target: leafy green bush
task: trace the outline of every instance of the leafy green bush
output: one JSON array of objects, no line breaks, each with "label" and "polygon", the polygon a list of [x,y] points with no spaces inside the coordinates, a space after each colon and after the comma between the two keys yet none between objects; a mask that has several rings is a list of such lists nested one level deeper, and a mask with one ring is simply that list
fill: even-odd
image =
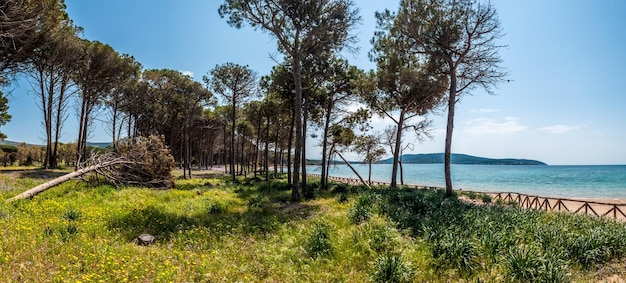
[{"label": "leafy green bush", "polygon": [[425,226],[430,226],[430,223],[438,222],[432,218],[444,215],[435,215],[439,212],[446,213],[449,211],[440,209],[442,201],[444,200],[445,192],[439,191],[408,189],[399,189],[397,190],[391,190],[383,191],[383,195],[382,212],[390,217],[393,221],[397,222],[400,229],[411,228],[415,234],[420,234]]},{"label": "leafy green bush", "polygon": [[348,191],[348,186],[344,184],[336,184],[332,183],[334,184],[329,184],[329,185],[331,188],[331,192],[335,194],[340,193],[347,193]]},{"label": "leafy green bush", "polygon": [[413,271],[411,265],[403,260],[402,256],[397,254],[386,254],[378,257],[373,263],[372,268],[370,279],[374,282],[412,282],[413,278]]}]

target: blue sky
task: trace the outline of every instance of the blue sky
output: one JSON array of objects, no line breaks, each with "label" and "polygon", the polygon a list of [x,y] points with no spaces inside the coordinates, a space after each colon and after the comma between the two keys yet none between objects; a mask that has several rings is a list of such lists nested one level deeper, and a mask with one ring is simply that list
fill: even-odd
[{"label": "blue sky", "polygon": [[[457,109],[453,145],[453,152],[496,158],[525,158],[541,160],[550,164],[626,164],[626,95],[623,84],[626,74],[626,16],[626,1],[616,0],[590,1],[579,0],[523,1],[496,0],[491,3],[496,7],[505,35],[499,42],[507,47],[501,50],[503,65],[508,71],[511,82],[499,85],[494,96],[478,91],[463,97]],[[273,39],[266,33],[248,28],[239,30],[229,27],[217,12],[220,0],[187,0],[183,1],[147,0],[118,0],[100,1],[66,0],[67,11],[76,24],[84,28],[84,38],[108,43],[119,52],[133,55],[146,69],[165,68],[187,72],[198,80],[216,65],[231,62],[249,66],[261,75],[268,74],[275,62],[270,55],[280,58]],[[0,129],[10,140],[41,144],[43,140],[42,116],[26,81],[11,86],[10,109],[14,119]],[[345,59],[367,71],[375,66],[366,58],[375,27],[374,11],[396,10],[399,1],[355,0],[364,21],[355,31],[360,39],[358,54],[345,54]],[[429,116],[434,120],[433,138],[420,143],[407,133],[404,141],[415,143],[413,153],[443,152],[445,135],[445,108]],[[69,142],[76,139],[76,117],[71,113],[63,132],[63,141]],[[104,127],[97,121],[91,140],[102,143],[111,140]],[[373,120],[377,130],[382,130],[388,122],[378,118]],[[319,151],[310,140],[309,158],[316,158]]]}]

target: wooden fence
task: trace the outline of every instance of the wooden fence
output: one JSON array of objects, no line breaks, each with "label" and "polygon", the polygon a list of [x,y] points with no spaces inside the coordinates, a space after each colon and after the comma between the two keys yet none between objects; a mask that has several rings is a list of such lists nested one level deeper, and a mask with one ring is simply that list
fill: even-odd
[{"label": "wooden fence", "polygon": [[[600,217],[609,217],[613,219],[624,221],[626,220],[626,203],[618,203],[562,198],[544,197],[512,192],[482,192],[472,191],[475,193],[489,194],[496,202],[499,199],[506,202],[513,202],[523,208],[550,211],[578,213]],[[361,181],[357,179],[329,176],[328,179],[333,181],[350,185],[362,185]],[[443,189],[434,187],[408,185],[408,187],[419,189]],[[389,186],[389,183],[381,182],[373,182],[369,185],[378,186]],[[317,174],[308,174],[314,177],[322,177]]]},{"label": "wooden fence", "polygon": [[614,219],[626,220],[626,215],[624,211],[626,208],[626,203],[616,203],[574,199],[564,198],[557,198],[537,196],[511,192],[502,192],[500,193],[485,193],[490,195],[496,200],[501,199],[504,201],[517,203],[519,206],[524,208],[548,211],[554,211],[575,213],[579,213],[601,217],[610,217]]}]

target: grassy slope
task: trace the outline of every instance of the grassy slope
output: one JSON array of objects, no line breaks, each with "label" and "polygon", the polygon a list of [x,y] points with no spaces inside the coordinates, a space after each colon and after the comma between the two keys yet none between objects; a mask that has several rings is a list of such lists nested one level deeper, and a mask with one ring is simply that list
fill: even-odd
[{"label": "grassy slope", "polygon": [[[162,191],[134,188],[116,189],[107,185],[90,185],[83,182],[72,181],[45,192],[33,199],[10,204],[0,203],[0,277],[10,282],[171,282],[272,281],[277,282],[336,281],[363,282],[380,275],[381,267],[390,267],[391,271],[416,281],[457,281],[462,278],[472,280],[479,279],[497,282],[505,278],[506,270],[501,263],[491,264],[480,241],[474,242],[476,256],[472,258],[472,271],[442,262],[441,258],[433,258],[433,249],[447,251],[430,241],[444,242],[419,229],[427,225],[412,227],[401,222],[403,216],[384,211],[400,207],[381,204],[381,200],[390,198],[384,194],[347,194],[348,202],[340,202],[340,195],[324,194],[313,200],[295,204],[288,203],[290,192],[282,189],[280,184],[230,185],[216,179],[177,181],[177,189]],[[0,187],[14,189],[0,191],[0,198],[5,199],[45,180],[0,175]],[[582,281],[597,280],[595,273],[571,263],[573,273],[568,278]],[[134,240],[140,233],[151,233],[157,237],[156,244],[147,247],[135,245]],[[486,217],[480,208],[471,207],[462,212],[475,218]],[[556,215],[538,216],[544,222]],[[531,237],[514,235],[525,241]],[[621,268],[609,274],[624,272]],[[469,239],[478,238],[479,233]]]}]

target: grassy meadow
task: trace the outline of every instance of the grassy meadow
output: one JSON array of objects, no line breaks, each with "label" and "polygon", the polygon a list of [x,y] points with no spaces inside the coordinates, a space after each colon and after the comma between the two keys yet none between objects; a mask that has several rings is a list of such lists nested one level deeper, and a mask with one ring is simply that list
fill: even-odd
[{"label": "grassy meadow", "polygon": [[[352,187],[334,183],[328,192],[318,192],[315,199],[290,204],[290,191],[284,179],[266,182],[256,179],[242,179],[237,184],[218,177],[209,179],[177,180],[175,188],[170,190],[156,190],[134,187],[117,188],[96,182],[70,181],[30,199],[10,203],[0,202],[0,277],[7,282],[459,282],[595,282],[600,281],[617,282],[625,276],[626,228],[622,223],[579,215],[548,213],[520,209],[508,204],[473,205],[454,199],[444,201],[442,192],[425,190]],[[62,173],[43,171],[5,172],[0,173],[0,198],[6,199]],[[156,236],[155,244],[147,246],[138,245],[135,238],[143,232]]]}]

